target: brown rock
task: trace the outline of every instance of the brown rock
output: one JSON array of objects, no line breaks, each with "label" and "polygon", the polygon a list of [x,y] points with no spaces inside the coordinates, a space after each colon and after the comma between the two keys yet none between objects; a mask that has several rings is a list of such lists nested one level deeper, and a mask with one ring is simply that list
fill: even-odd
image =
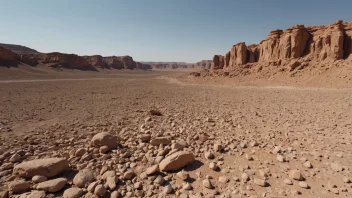
[{"label": "brown rock", "polygon": [[68,161],[64,158],[47,158],[43,159],[39,159],[23,162],[22,163],[15,166],[13,172],[23,177],[30,178],[36,175],[39,175],[49,177],[53,177],[63,172],[64,171],[69,170],[69,165]]},{"label": "brown rock", "polygon": [[155,146],[159,146],[160,144],[167,145],[171,143],[171,141],[169,137],[157,137],[153,139],[150,141],[151,146],[152,145]]},{"label": "brown rock", "polygon": [[65,190],[63,194],[63,198],[80,198],[84,193],[82,189],[74,187],[70,188],[69,188]]},{"label": "brown rock", "polygon": [[107,146],[111,149],[113,149],[117,148],[118,144],[118,138],[115,136],[106,132],[102,132],[93,136],[92,140],[91,141],[91,145],[94,146]]},{"label": "brown rock", "polygon": [[43,182],[38,184],[36,188],[38,190],[42,190],[53,193],[60,191],[66,184],[67,183],[67,179],[65,178],[56,178],[58,179],[54,179]]},{"label": "brown rock", "polygon": [[175,153],[174,153],[166,158],[160,162],[159,167],[160,170],[163,171],[175,171],[193,162],[195,159],[193,154],[189,152],[185,151],[179,151]]},{"label": "brown rock", "polygon": [[84,169],[80,171],[75,175],[75,176],[73,180],[73,184],[77,186],[77,187],[84,188],[88,186],[89,184],[95,180],[94,172],[92,170],[88,169]]},{"label": "brown rock", "polygon": [[29,190],[30,186],[31,185],[27,182],[23,180],[18,180],[10,182],[8,186],[8,190],[13,193],[24,192],[28,190]]}]

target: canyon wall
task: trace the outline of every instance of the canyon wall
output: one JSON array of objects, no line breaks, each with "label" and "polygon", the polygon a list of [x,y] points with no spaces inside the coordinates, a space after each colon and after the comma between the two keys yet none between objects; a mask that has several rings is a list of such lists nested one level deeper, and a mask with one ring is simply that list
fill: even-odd
[{"label": "canyon wall", "polygon": [[214,70],[220,70],[229,71],[252,67],[256,65],[267,66],[288,66],[289,70],[291,71],[297,68],[301,68],[311,63],[317,64],[327,62],[333,62],[339,60],[351,59],[352,49],[351,51],[352,39],[352,22],[344,22],[338,19],[333,25],[319,26],[312,26],[296,25],[284,31],[282,30],[274,30],[270,32],[269,36],[258,44],[253,44],[248,46],[243,42],[234,45],[230,51],[224,55],[214,55],[211,68]]}]

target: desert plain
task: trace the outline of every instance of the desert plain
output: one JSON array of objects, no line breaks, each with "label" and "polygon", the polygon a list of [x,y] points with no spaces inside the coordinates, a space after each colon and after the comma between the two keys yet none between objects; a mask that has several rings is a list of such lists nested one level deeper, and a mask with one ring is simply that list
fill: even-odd
[{"label": "desert plain", "polygon": [[[295,83],[285,84],[257,81],[253,79],[250,84],[241,84],[228,77],[205,77],[199,78],[189,75],[190,70],[163,71],[130,71],[102,72],[65,70],[59,71],[37,68],[0,68],[0,185],[1,197],[190,197],[352,197],[352,155],[352,89],[347,86],[343,87],[329,84],[322,86]],[[19,167],[22,162],[48,158],[55,161],[46,164],[47,176],[39,176],[31,172],[34,168]],[[102,142],[95,143],[96,134],[107,133],[119,143],[111,146]]]}]

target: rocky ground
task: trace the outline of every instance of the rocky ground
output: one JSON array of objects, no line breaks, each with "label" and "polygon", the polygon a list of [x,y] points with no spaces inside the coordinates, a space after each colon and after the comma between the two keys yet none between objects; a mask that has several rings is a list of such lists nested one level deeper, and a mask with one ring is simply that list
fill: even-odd
[{"label": "rocky ground", "polygon": [[41,71],[34,73],[30,71],[16,72],[17,76],[6,68],[1,71],[0,88],[0,197],[17,197],[26,198],[59,197],[71,198],[82,197],[285,197],[352,197],[351,168],[352,156],[352,89],[276,87],[248,87],[222,86],[213,79],[208,83],[204,78],[200,84],[198,78],[187,77],[187,73],[153,72],[134,71],[109,74],[91,72],[50,74]]}]

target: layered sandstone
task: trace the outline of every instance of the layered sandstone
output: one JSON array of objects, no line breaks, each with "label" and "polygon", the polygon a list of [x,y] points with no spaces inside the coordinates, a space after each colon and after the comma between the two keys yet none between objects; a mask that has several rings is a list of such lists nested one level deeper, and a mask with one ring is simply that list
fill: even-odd
[{"label": "layered sandstone", "polygon": [[340,20],[331,25],[321,26],[312,26],[306,27],[303,25],[296,25],[284,31],[282,30],[274,30],[270,32],[269,36],[258,44],[253,44],[248,46],[243,42],[234,45],[230,51],[225,55],[216,55],[213,57],[212,68],[214,70],[222,69],[227,71],[236,70],[240,70],[244,68],[249,68],[255,65],[266,66],[289,66],[291,71],[293,70],[303,63],[306,65],[311,63],[318,64],[328,62],[332,62],[349,58],[352,51],[352,22],[345,23]]}]

